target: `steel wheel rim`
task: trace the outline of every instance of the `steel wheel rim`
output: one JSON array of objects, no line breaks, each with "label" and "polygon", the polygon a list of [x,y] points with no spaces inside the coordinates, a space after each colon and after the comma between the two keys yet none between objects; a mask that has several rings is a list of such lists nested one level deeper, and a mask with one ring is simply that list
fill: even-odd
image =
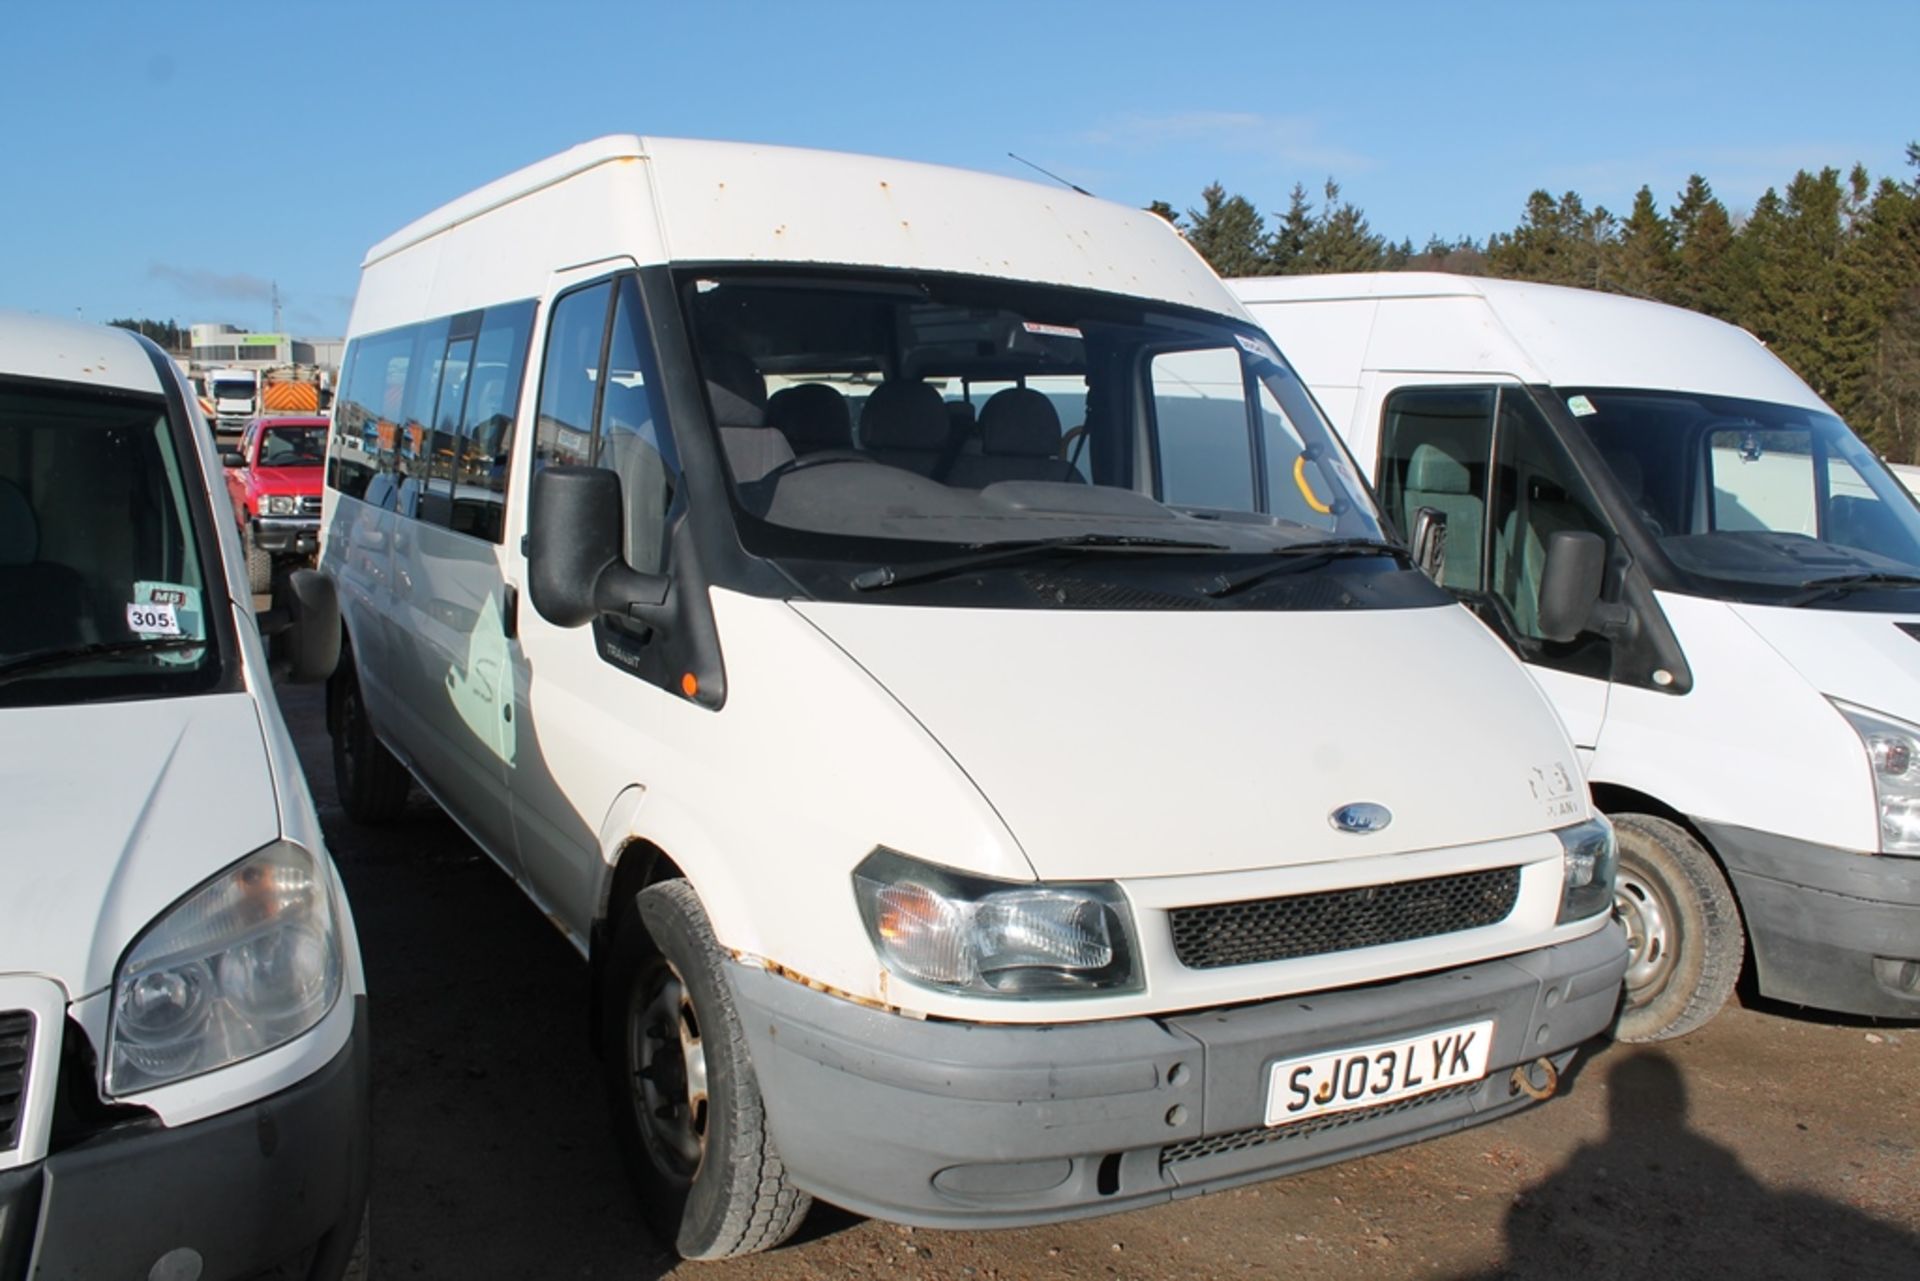
[{"label": "steel wheel rim", "polygon": [[1663,987],[1675,968],[1677,956],[1677,940],[1673,920],[1676,912],[1668,898],[1646,879],[1622,869],[1617,878],[1615,902],[1616,911],[1628,934],[1629,960],[1625,982],[1630,1004],[1639,1004]]},{"label": "steel wheel rim", "polygon": [[709,1108],[707,1065],[700,1023],[684,981],[672,964],[661,960],[653,982],[639,985],[629,1021],[630,1060],[633,1065],[632,1107],[654,1162],[664,1173],[684,1183],[692,1180],[704,1156]]}]

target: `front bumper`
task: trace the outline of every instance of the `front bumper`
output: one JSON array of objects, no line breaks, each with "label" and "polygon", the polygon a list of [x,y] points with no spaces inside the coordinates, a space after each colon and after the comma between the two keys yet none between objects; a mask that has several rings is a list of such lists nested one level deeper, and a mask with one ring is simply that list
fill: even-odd
[{"label": "front bumper", "polygon": [[253,537],[257,546],[270,553],[278,555],[312,555],[317,552],[318,542],[319,518],[312,516],[282,517],[259,516],[252,520]]},{"label": "front bumper", "polygon": [[369,1165],[369,1066],[365,998],[359,997],[351,1040],[327,1066],[289,1090],[205,1120],[169,1130],[149,1121],[120,1127],[55,1153],[36,1164],[0,1174],[0,1281],[63,1277],[195,1277],[202,1281],[227,1281],[267,1274],[306,1281],[336,1281],[347,1266],[367,1205]]},{"label": "front bumper", "polygon": [[[736,964],[729,971],[775,1143],[796,1183],[826,1200],[875,1217],[924,1226],[1013,1226],[1111,1213],[1292,1172],[1458,1130],[1515,1111],[1535,1101],[1510,1080],[1513,1068],[1545,1058],[1564,1069],[1577,1047],[1612,1023],[1627,958],[1624,932],[1613,922],[1579,940],[1498,960],[1379,985],[1182,1015],[1047,1026],[1014,1026],[914,1020],[825,995],[767,971]],[[1289,1057],[1364,1045],[1484,1018],[1496,1021],[1488,1074],[1477,1082],[1375,1108],[1272,1129],[1263,1124],[1268,1064]]]},{"label": "front bumper", "polygon": [[1863,854],[1725,824],[1697,823],[1730,872],[1753,950],[1761,993],[1777,999],[1853,1015],[1920,1019],[1920,858]]}]

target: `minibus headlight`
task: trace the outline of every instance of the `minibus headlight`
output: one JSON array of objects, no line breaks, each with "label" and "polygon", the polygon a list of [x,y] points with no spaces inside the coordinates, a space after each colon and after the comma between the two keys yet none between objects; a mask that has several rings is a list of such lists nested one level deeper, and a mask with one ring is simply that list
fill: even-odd
[{"label": "minibus headlight", "polygon": [[1920,854],[1920,727],[1835,700],[1834,705],[1862,740],[1870,766],[1877,802],[1880,853],[1909,855]]},{"label": "minibus headlight", "polygon": [[1557,922],[1565,923],[1590,917],[1610,908],[1614,899],[1617,864],[1617,844],[1613,825],[1605,816],[1596,815],[1585,822],[1556,830],[1563,851],[1563,887]]},{"label": "minibus headlight", "polygon": [[263,1053],[311,1029],[333,1007],[342,986],[342,948],[332,909],[329,882],[314,854],[280,840],[217,875],[157,918],[130,948],[116,973],[108,1039],[106,1091],[113,1096],[130,1094],[212,1070]]},{"label": "minibus headlight", "polygon": [[963,874],[879,848],[854,871],[854,886],[862,917],[877,950],[888,969],[922,985],[952,992],[1011,997],[1045,997],[1137,990],[1141,985],[1132,938],[1131,916],[1124,896],[1113,883],[1031,883],[999,881]]}]

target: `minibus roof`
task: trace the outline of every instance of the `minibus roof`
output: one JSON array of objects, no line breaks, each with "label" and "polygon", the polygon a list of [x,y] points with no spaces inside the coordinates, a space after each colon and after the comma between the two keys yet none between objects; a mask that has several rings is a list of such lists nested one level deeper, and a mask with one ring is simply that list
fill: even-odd
[{"label": "minibus roof", "polygon": [[1167,222],[1154,214],[1025,180],[900,160],[776,146],[615,135],[589,141],[503,177],[422,217],[374,246],[362,265],[368,267],[428,238],[604,165],[645,164],[667,261],[694,263],[783,262],[900,268],[1004,277],[1143,297],[1244,317],[1244,311],[1203,261]]},{"label": "minibus roof", "polygon": [[[1253,278],[1233,281],[1234,292],[1250,306],[1303,302],[1379,302],[1372,321],[1365,366],[1375,370],[1436,369],[1435,349],[1449,348],[1443,367],[1463,372],[1500,372],[1561,387],[1633,387],[1741,397],[1830,411],[1811,389],[1749,332],[1704,315],[1649,300],[1568,287],[1427,272],[1387,272]],[[1388,322],[1389,311],[1408,314],[1409,323]],[[1492,314],[1493,330],[1485,330],[1486,313]],[[1284,328],[1277,335],[1286,347]]]},{"label": "minibus roof", "polygon": [[129,332],[116,327],[42,316],[13,310],[0,310],[0,376],[38,378],[157,394],[163,391],[149,351]]}]

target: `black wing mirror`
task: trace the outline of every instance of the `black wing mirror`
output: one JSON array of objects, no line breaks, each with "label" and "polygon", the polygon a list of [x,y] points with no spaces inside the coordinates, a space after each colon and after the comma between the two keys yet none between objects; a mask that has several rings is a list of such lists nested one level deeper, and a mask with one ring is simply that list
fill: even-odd
[{"label": "black wing mirror", "polygon": [[1562,530],[1551,533],[1547,539],[1536,622],[1544,639],[1557,642],[1571,641],[1586,630],[1600,597],[1607,553],[1606,542],[1600,535],[1585,531]]},{"label": "black wing mirror", "polygon": [[549,465],[535,474],[530,495],[527,545],[529,594],[536,611],[549,622],[562,627],[580,627],[602,613],[620,614],[664,630],[674,621],[667,576],[633,570],[624,560],[622,490],[618,474],[603,468]]}]

